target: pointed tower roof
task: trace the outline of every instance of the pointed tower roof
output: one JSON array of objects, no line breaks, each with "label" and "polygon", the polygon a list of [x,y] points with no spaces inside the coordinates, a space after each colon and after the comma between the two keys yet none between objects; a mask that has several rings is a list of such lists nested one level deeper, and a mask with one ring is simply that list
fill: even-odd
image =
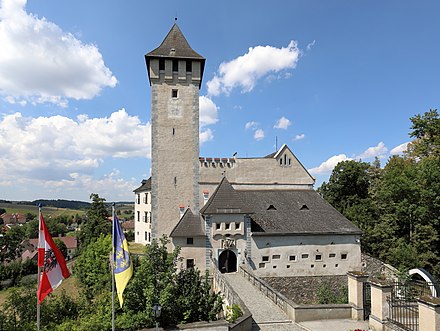
[{"label": "pointed tower roof", "polygon": [[192,49],[178,26],[177,23],[174,23],[171,29],[159,47],[148,53],[145,57],[154,57],[177,58],[191,59],[206,60],[203,57]]},{"label": "pointed tower roof", "polygon": [[224,177],[215,191],[200,212],[203,214],[245,214],[251,214],[252,210],[244,203],[237,192],[229,182],[226,177]]},{"label": "pointed tower roof", "polygon": [[171,232],[170,237],[201,237],[205,236],[204,228],[203,227],[201,217],[198,215],[194,215],[190,208],[188,208],[178,223]]}]

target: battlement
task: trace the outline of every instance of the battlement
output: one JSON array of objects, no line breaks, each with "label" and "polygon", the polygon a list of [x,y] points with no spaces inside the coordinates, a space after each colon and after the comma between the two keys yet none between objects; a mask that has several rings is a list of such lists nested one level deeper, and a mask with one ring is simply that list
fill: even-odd
[{"label": "battlement", "polygon": [[209,168],[207,167],[216,168],[232,168],[234,167],[236,163],[236,159],[234,158],[219,158],[213,157],[215,158],[209,157],[199,157],[200,166],[202,167]]}]

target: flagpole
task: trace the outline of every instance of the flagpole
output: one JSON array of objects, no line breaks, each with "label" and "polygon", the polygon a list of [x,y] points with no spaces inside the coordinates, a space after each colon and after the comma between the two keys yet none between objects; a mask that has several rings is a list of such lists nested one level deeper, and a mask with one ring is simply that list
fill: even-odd
[{"label": "flagpole", "polygon": [[[37,331],[41,330],[40,329],[40,309],[39,298],[37,294]],[[40,237],[41,221],[41,204],[39,204],[38,207],[38,225],[39,223],[38,230],[39,235]],[[38,291],[40,284],[40,267],[37,261],[37,291]],[[39,252],[37,255],[37,260],[38,258],[38,256]]]},{"label": "flagpole", "polygon": [[114,261],[115,249],[113,241],[114,241],[115,228],[114,220],[115,222],[115,203],[112,203],[112,252],[111,261],[112,281],[112,331],[115,331],[115,284],[114,265]]}]

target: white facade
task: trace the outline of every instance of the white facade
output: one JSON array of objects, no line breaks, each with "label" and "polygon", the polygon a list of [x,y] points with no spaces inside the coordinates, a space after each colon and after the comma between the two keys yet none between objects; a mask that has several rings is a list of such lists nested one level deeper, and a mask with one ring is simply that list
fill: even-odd
[{"label": "white facade", "polygon": [[146,190],[141,187],[135,193],[134,223],[135,227],[135,243],[139,243],[145,245],[151,243],[151,223],[151,190]]}]

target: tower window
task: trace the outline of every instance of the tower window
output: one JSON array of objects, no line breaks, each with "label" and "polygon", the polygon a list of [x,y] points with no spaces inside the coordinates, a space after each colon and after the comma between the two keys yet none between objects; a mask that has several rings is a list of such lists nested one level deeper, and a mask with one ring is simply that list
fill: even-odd
[{"label": "tower window", "polygon": [[172,60],[172,70],[173,72],[177,72],[178,70],[178,60]]},{"label": "tower window", "polygon": [[172,134],[174,137],[175,133],[175,128],[173,128],[172,130]]},{"label": "tower window", "polygon": [[159,70],[165,70],[165,60],[163,59],[159,59]]},{"label": "tower window", "polygon": [[188,60],[186,62],[186,71],[187,73],[191,73],[192,71],[192,61]]},{"label": "tower window", "polygon": [[187,240],[187,245],[193,245],[194,243],[194,241],[192,237],[188,237]]},{"label": "tower window", "polygon": [[177,98],[178,96],[178,90],[176,89],[172,89],[172,98]]}]

